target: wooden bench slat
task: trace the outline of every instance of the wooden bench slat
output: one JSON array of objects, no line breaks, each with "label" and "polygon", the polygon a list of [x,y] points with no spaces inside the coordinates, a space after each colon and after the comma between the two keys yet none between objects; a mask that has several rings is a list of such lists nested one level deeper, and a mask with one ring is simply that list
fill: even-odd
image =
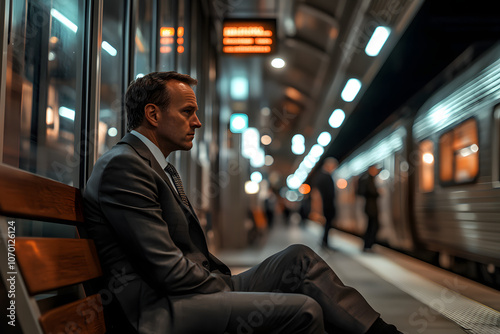
[{"label": "wooden bench slat", "polygon": [[76,222],[84,223],[81,195],[80,191],[76,188],[61,183],[2,164],[0,164],[0,215],[54,222],[69,222],[73,224]]},{"label": "wooden bench slat", "polygon": [[78,333],[83,334],[87,333],[98,334],[105,334],[105,324],[101,299],[99,295],[95,294],[86,298],[54,309],[47,312],[40,317],[40,323],[45,333]]},{"label": "wooden bench slat", "polygon": [[69,285],[83,282],[87,280],[101,276],[102,272],[93,240],[81,239],[41,238],[30,238],[18,237],[16,240],[16,254],[17,260],[27,286],[28,290],[31,295]]}]

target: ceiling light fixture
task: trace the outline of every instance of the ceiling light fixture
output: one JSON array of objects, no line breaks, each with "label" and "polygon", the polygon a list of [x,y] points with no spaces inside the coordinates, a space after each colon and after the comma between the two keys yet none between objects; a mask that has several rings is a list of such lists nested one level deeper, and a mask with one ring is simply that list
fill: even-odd
[{"label": "ceiling light fixture", "polygon": [[341,126],[345,118],[345,114],[343,110],[341,109],[335,109],[332,113],[329,119],[329,123],[332,128],[337,128]]},{"label": "ceiling light fixture", "polygon": [[328,145],[330,143],[331,139],[331,135],[329,132],[325,131],[326,132],[323,132],[319,135],[317,140],[318,144],[319,144],[324,147]]},{"label": "ceiling light fixture", "polygon": [[369,56],[373,57],[377,56],[387,40],[390,34],[391,30],[390,28],[379,26],[374,31],[365,49],[365,53]]},{"label": "ceiling light fixture", "polygon": [[353,101],[361,88],[362,85],[360,80],[354,78],[350,78],[347,82],[341,94],[342,99],[346,102],[350,102]]},{"label": "ceiling light fixture", "polygon": [[286,64],[284,60],[280,58],[275,58],[271,61],[271,65],[275,68],[279,69],[284,67]]}]

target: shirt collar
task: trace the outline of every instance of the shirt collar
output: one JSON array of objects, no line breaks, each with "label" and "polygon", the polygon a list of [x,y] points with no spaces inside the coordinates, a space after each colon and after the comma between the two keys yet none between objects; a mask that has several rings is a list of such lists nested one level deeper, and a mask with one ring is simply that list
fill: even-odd
[{"label": "shirt collar", "polygon": [[162,168],[163,169],[167,166],[167,162],[165,157],[159,148],[150,140],[145,136],[138,132],[134,130],[133,129],[130,133],[136,136],[137,137],[146,145]]}]

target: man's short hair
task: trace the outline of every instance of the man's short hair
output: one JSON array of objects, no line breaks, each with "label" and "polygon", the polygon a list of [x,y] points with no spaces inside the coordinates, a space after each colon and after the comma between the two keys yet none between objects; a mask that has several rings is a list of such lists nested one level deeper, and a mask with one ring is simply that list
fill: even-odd
[{"label": "man's short hair", "polygon": [[125,103],[127,115],[127,128],[129,132],[141,125],[144,119],[144,109],[147,104],[151,103],[156,105],[161,108],[168,108],[170,100],[170,93],[166,86],[167,82],[174,80],[182,82],[192,86],[196,85],[198,81],[188,75],[173,71],[167,72],[153,72],[148,74],[133,81],[128,87],[125,98]]}]

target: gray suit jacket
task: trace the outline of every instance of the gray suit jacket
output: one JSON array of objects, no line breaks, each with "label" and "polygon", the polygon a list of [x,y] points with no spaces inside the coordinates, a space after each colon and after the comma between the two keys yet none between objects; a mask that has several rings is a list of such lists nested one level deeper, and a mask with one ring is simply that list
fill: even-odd
[{"label": "gray suit jacket", "polygon": [[[101,292],[104,304],[109,303],[108,298],[116,298],[132,326],[142,333],[167,333],[178,316],[172,314],[172,302],[194,294],[210,294],[222,291],[230,291],[232,287],[229,268],[209,253],[204,234],[194,211],[184,205],[167,176],[145,144],[134,135],[127,134],[119,143],[98,160],[84,191],[85,213],[89,236],[95,241],[105,276],[106,286]],[[219,326],[222,333],[231,312],[214,298],[214,305],[207,305],[207,309],[216,307],[218,316],[208,319],[194,313],[192,321],[198,321],[205,326]],[[181,321],[189,321],[189,315],[182,314]]]}]

